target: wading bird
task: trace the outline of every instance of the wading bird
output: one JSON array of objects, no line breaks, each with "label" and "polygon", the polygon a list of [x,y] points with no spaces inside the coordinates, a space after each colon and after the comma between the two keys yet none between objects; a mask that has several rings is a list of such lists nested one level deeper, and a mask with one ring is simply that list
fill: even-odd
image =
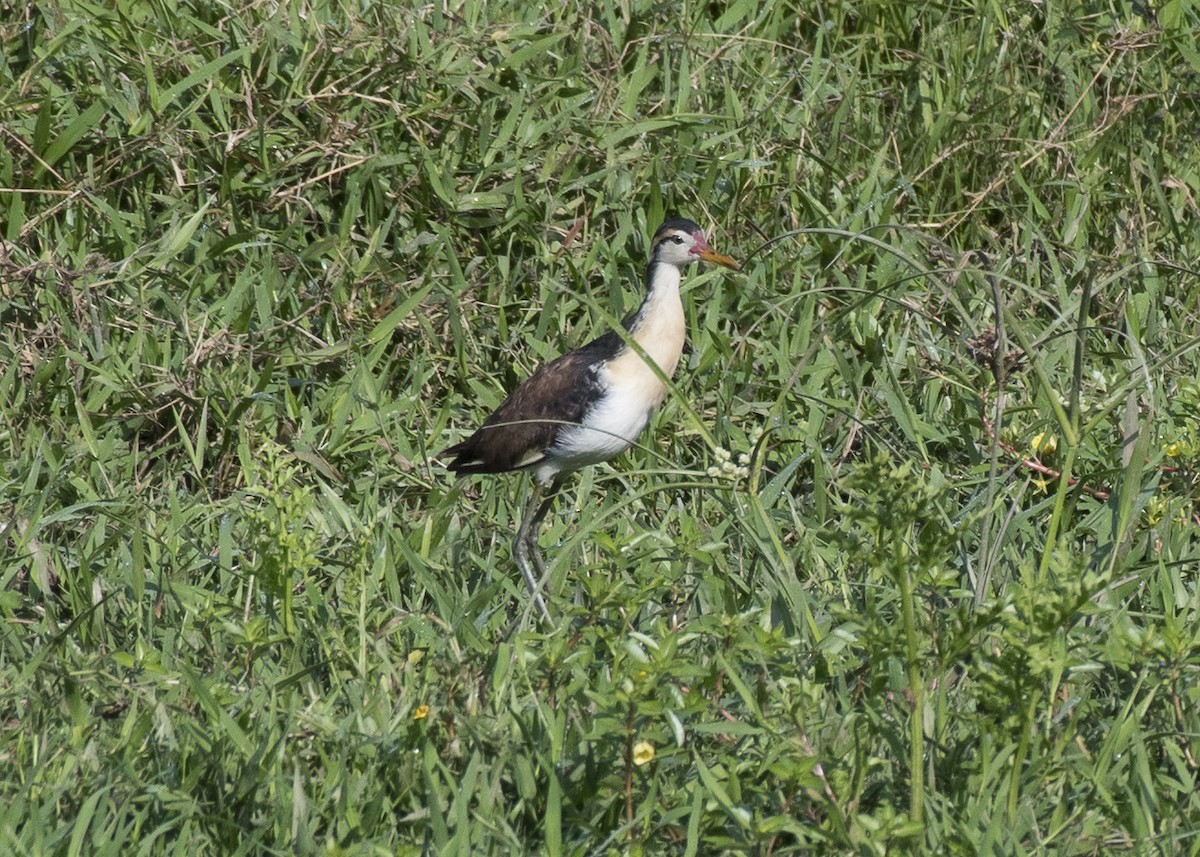
[{"label": "wading bird", "polygon": [[614,330],[540,367],[530,378],[517,387],[471,436],[441,453],[454,459],[447,467],[458,475],[526,470],[533,473],[534,485],[513,545],[513,555],[538,609],[549,622],[550,616],[539,591],[546,572],[537,543],[539,528],[565,478],[577,469],[611,459],[632,446],[667,393],[666,382],[678,364],[686,338],[684,309],[679,295],[683,269],[695,261],[707,261],[739,271],[736,261],[711,250],[700,227],[688,219],[668,219],[658,228],[651,242],[646,294],[638,309],[623,320],[624,338]]}]

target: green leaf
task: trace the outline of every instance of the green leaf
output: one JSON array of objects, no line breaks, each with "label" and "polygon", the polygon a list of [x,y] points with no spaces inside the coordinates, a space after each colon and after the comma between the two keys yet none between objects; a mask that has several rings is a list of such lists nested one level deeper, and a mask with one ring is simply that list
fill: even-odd
[{"label": "green leaf", "polygon": [[48,165],[52,166],[72,150],[77,143],[87,135],[94,132],[101,118],[106,113],[107,107],[103,102],[93,102],[71,121],[66,128],[42,154],[42,160]]}]

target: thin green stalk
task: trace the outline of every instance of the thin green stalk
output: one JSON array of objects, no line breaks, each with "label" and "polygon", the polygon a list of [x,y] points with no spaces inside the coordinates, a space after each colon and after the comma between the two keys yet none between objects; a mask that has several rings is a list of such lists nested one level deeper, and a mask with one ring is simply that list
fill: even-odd
[{"label": "thin green stalk", "polygon": [[998,277],[989,271],[988,280],[992,294],[995,337],[992,361],[992,372],[995,383],[995,395],[991,420],[992,430],[988,451],[989,459],[984,515],[980,525],[980,544],[977,554],[977,569],[974,590],[974,603],[977,610],[981,608],[989,593],[992,570],[992,548],[993,526],[999,475],[1000,433],[1003,428],[1007,388],[1007,336],[1005,332],[1005,301]]},{"label": "thin green stalk", "polygon": [[924,816],[924,736],[925,702],[924,679],[921,669],[917,636],[912,576],[906,550],[901,544],[897,549],[896,577],[900,589],[902,616],[904,627],[909,688],[912,695],[910,722],[910,816],[916,823],[922,823]]},{"label": "thin green stalk", "polygon": [[1007,813],[1010,819],[1016,816],[1020,794],[1020,788],[1025,761],[1028,754],[1032,737],[1032,727],[1037,709],[1038,699],[1036,693],[1030,700],[1026,711],[1021,723],[1021,733],[1017,748],[1014,752],[1010,774],[1007,805]]},{"label": "thin green stalk", "polygon": [[1060,530],[1065,530],[1068,522],[1066,511],[1067,498],[1073,489],[1071,483],[1074,464],[1079,448],[1073,444],[1067,446],[1063,459],[1058,480],[1054,505],[1046,530],[1044,546],[1039,565],[1039,579],[1044,580],[1048,572],[1049,566],[1058,544]]}]

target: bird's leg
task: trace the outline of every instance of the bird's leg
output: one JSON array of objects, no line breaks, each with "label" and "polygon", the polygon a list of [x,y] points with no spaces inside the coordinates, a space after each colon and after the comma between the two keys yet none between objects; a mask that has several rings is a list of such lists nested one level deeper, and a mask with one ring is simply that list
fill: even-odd
[{"label": "bird's leg", "polygon": [[513,543],[513,551],[514,559],[524,578],[534,604],[547,622],[553,621],[540,592],[545,576],[545,567],[537,542],[540,526],[552,503],[560,483],[557,479],[550,484],[548,495],[544,484],[535,482],[519,528]]},{"label": "bird's leg", "polygon": [[561,483],[560,479],[554,479],[549,487],[549,491],[545,495],[532,520],[529,535],[531,556],[539,574],[539,586],[545,582],[546,572],[543,557],[537,543],[539,533],[545,517],[551,508],[559,490]]}]

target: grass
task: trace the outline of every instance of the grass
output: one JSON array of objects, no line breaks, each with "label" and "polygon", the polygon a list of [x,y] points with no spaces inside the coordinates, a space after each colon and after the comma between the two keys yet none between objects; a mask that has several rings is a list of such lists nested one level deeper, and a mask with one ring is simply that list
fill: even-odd
[{"label": "grass", "polygon": [[[15,854],[1200,854],[1200,536],[1200,232],[1200,57],[1195,3],[1131,4],[564,4],[178,3],[69,1],[9,8],[0,25],[0,529],[0,851]],[[611,325],[634,301],[649,232],[674,211],[704,223],[716,248],[747,260],[745,274],[693,273],[686,288],[691,344],[667,402],[635,451],[575,478],[543,532],[554,626],[538,622],[507,550],[527,487],[522,477],[453,481],[435,460],[538,364]]]}]

